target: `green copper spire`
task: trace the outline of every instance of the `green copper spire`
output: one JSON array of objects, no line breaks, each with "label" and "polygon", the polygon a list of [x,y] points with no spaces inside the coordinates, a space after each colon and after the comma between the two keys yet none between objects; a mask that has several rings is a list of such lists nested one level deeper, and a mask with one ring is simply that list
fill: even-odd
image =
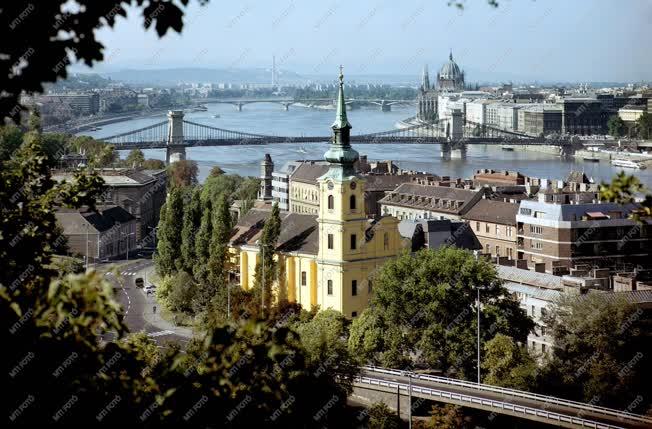
[{"label": "green copper spire", "polygon": [[336,118],[331,128],[342,128],[347,127],[351,128],[347,118],[345,101],[343,87],[343,68],[344,67],[340,66],[338,98],[337,103]]},{"label": "green copper spire", "polygon": [[346,177],[355,176],[353,164],[360,158],[358,152],[353,149],[350,144],[350,129],[352,128],[347,118],[343,89],[343,79],[342,66],[340,66],[339,85],[339,89],[335,122],[332,124],[333,136],[332,141],[327,152],[325,154],[325,160],[330,163],[329,171],[324,175],[336,179],[342,180]]}]

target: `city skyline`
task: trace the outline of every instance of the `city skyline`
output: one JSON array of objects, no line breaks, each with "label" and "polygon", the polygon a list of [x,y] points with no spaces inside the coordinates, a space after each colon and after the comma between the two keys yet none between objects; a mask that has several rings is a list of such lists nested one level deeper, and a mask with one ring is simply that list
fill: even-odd
[{"label": "city skyline", "polygon": [[[435,71],[443,64],[451,49],[470,81],[619,82],[651,81],[652,57],[645,55],[644,42],[652,37],[652,28],[646,24],[652,14],[652,2],[640,0],[623,11],[614,2],[500,2],[496,9],[483,2],[466,3],[462,11],[444,1],[431,3],[408,1],[398,11],[385,1],[347,5],[332,3],[311,8],[307,3],[292,1],[274,6],[260,3],[191,5],[183,34],[172,33],[159,40],[153,30],[144,31],[138,22],[139,14],[132,11],[127,19],[119,18],[115,28],[99,30],[98,37],[105,45],[105,61],[92,70],[103,72],[131,69],[158,69],[188,67],[228,69],[271,68],[272,56],[276,56],[277,68],[308,76],[323,75],[343,63],[351,77],[363,75],[417,75],[425,62]],[[136,38],[142,41],[135,50],[132,41]]]}]

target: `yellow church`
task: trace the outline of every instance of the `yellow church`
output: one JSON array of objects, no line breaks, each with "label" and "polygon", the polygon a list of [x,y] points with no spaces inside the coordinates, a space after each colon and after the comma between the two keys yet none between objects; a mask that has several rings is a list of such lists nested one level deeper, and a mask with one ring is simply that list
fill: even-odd
[{"label": "yellow church", "polygon": [[[399,253],[404,245],[398,230],[398,220],[390,215],[372,220],[365,215],[365,179],[355,172],[354,165],[360,155],[350,145],[350,134],[351,126],[347,118],[343,86],[343,76],[340,70],[336,118],[332,126],[333,137],[325,157],[329,168],[318,180],[319,188],[319,210],[317,215],[281,211],[281,230],[275,252],[279,268],[279,273],[273,292],[276,299],[284,299],[298,303],[307,310],[316,305],[323,309],[335,309],[352,318],[357,316],[367,307],[373,290],[370,278],[376,269]],[[236,255],[240,285],[245,289],[253,288],[256,263],[260,260],[258,240],[260,239],[265,221],[271,214],[271,204],[253,208],[237,222],[230,243],[232,252]]]}]

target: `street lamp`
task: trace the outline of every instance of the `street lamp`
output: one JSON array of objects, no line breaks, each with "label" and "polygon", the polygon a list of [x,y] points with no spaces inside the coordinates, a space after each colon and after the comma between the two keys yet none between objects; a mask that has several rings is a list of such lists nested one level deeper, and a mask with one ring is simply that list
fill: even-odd
[{"label": "street lamp", "polygon": [[121,232],[122,237],[123,236],[127,236],[126,255],[126,260],[128,263],[129,259],[129,239],[128,237],[132,235],[135,235],[135,232],[125,233],[126,232]]}]

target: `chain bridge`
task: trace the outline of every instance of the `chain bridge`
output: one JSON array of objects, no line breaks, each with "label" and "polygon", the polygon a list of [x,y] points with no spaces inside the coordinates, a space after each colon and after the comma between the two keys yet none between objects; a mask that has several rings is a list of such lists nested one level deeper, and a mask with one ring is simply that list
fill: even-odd
[{"label": "chain bridge", "polygon": [[[328,142],[332,139],[332,135],[298,136],[285,136],[251,133],[220,128],[183,119],[183,111],[169,111],[167,120],[142,128],[98,139],[111,144],[118,150],[145,149],[167,149],[167,162],[185,159],[187,147],[281,144],[307,144]],[[460,157],[465,158],[467,144],[526,145],[554,145],[559,147],[562,153],[572,150],[570,141],[539,138],[516,132],[464,121],[461,117],[455,116],[431,123],[426,123],[374,133],[351,135],[351,141],[357,144],[440,144],[443,158],[449,157],[452,151],[460,151]]]}]

